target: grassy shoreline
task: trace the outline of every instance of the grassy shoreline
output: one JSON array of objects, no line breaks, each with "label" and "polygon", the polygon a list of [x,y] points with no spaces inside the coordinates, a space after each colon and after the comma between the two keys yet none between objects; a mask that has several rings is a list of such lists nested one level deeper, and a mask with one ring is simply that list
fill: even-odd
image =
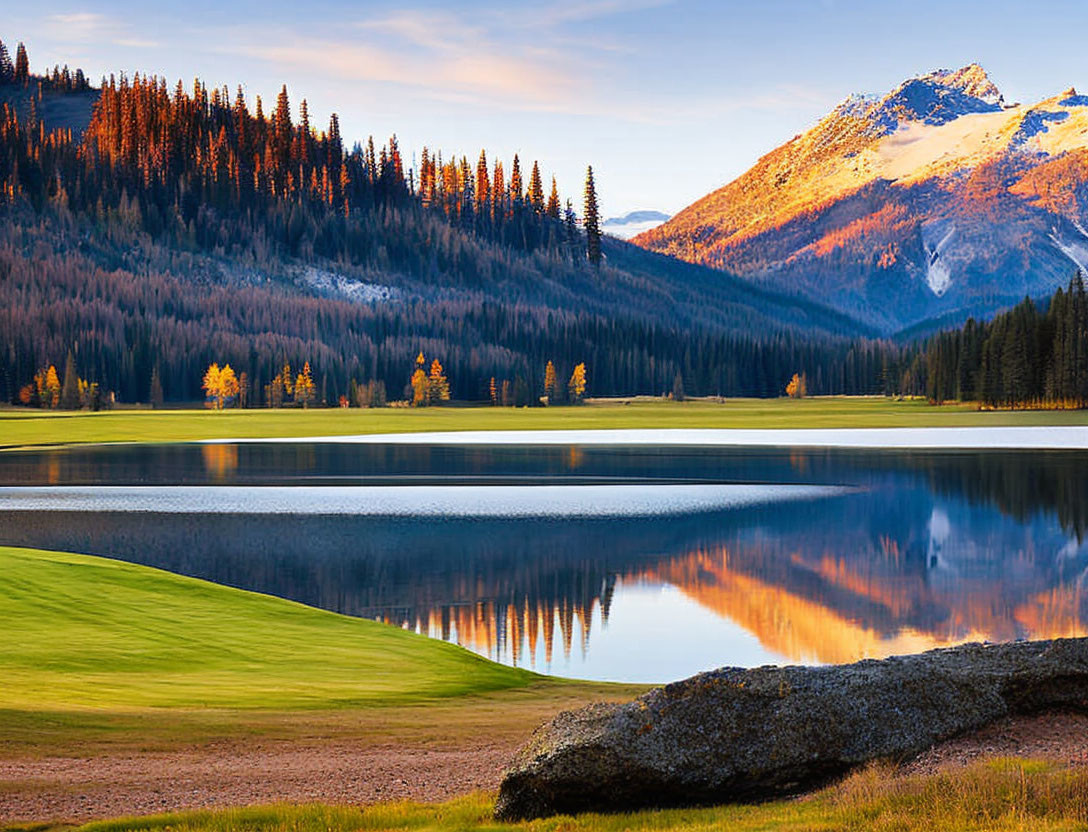
[{"label": "grassy shoreline", "polygon": [[4,621],[7,644],[0,656],[0,756],[93,753],[96,748],[127,749],[167,748],[258,736],[288,741],[320,731],[323,737],[392,741],[455,743],[483,727],[494,714],[495,731],[519,737],[556,711],[592,700],[630,698],[645,687],[564,680],[496,664],[460,647],[371,621],[344,616],[279,599],[105,558],[0,546],[0,620]]},{"label": "grassy shoreline", "polygon": [[135,410],[81,413],[12,409],[0,410],[0,448],[115,442],[175,442],[211,439],[248,439],[442,431],[659,428],[726,428],[749,429],[811,428],[1026,426],[1088,425],[1088,411],[981,411],[971,404],[932,406],[921,400],[896,401],[879,397],[823,397],[804,399],[730,399],[722,403],[702,401],[595,400],[583,406],[522,409],[484,407],[347,409],[209,411]]}]

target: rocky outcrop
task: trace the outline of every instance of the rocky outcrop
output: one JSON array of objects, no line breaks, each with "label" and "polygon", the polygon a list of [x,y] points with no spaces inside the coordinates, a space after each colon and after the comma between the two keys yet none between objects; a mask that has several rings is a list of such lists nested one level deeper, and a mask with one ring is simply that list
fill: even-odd
[{"label": "rocky outcrop", "polygon": [[652,691],[632,702],[618,705],[601,704],[561,714],[537,731],[504,776],[496,809],[498,819],[512,820],[583,811],[613,811],[756,800],[794,793],[820,785],[869,760],[907,758],[944,739],[981,727],[1003,716],[1051,709],[1088,709],[1088,638],[995,645],[976,644],[878,661],[869,660],[843,666],[728,668],[706,673]]}]

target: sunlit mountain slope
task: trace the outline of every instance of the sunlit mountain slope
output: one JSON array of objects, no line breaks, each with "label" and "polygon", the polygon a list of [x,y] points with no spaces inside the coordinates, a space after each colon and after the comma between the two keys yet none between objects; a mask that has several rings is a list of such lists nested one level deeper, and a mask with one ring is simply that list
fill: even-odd
[{"label": "sunlit mountain slope", "polygon": [[818,298],[891,332],[942,316],[947,319],[991,312],[1025,296],[1049,294],[1076,269],[1088,267],[1088,98],[1071,89],[1033,105],[1007,104],[982,67],[972,65],[953,72],[939,71],[909,80],[882,97],[850,96],[811,129],[769,153],[744,175],[688,207],[667,223],[634,239],[645,247]]}]

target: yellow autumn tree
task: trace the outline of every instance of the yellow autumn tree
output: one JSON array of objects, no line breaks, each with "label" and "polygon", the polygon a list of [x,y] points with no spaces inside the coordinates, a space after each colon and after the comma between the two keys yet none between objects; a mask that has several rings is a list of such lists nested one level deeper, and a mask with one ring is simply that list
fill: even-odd
[{"label": "yellow autumn tree", "polygon": [[219,407],[219,396],[218,392],[220,387],[221,374],[221,370],[217,362],[213,362],[206,370],[202,381],[202,389],[205,393],[207,399],[211,399],[217,410]]},{"label": "yellow autumn tree", "polygon": [[315,389],[310,366],[307,360],[302,371],[297,377],[294,384],[295,397],[295,401],[302,404],[304,410],[314,398]]},{"label": "yellow autumn tree", "polygon": [[586,390],[586,370],[584,362],[576,365],[573,371],[568,384],[568,390],[571,402],[580,402]]},{"label": "yellow autumn tree", "polygon": [[795,373],[789,382],[786,387],[786,392],[789,397],[799,399],[804,398],[807,393],[807,380],[805,374],[797,374]]},{"label": "yellow autumn tree", "polygon": [[428,382],[427,375],[421,367],[417,367],[414,372],[411,378],[412,400],[412,406],[416,407],[425,406],[427,402],[427,394]]},{"label": "yellow autumn tree", "polygon": [[424,352],[420,351],[415,360],[415,366],[410,380],[411,394],[412,395],[411,404],[414,407],[426,406],[428,397],[428,379],[427,374],[424,368],[425,362]]},{"label": "yellow autumn tree", "polygon": [[448,380],[444,373],[444,369],[439,361],[436,357],[431,363],[430,370],[427,381],[427,395],[430,404],[438,404],[442,402],[450,400],[450,389]]},{"label": "yellow autumn tree", "polygon": [[544,392],[549,404],[554,403],[558,396],[558,385],[555,367],[552,361],[548,360],[545,370],[544,387]]},{"label": "yellow autumn tree", "polygon": [[47,368],[42,370],[34,376],[34,380],[38,395],[39,407],[56,408],[59,404],[62,386],[60,382],[58,374],[54,365],[51,365]]},{"label": "yellow autumn tree", "polygon": [[292,374],[292,370],[289,363],[285,362],[280,375],[285,395],[290,396],[294,394],[294,385],[293,387],[294,378]]},{"label": "yellow autumn tree", "polygon": [[220,408],[222,407],[225,400],[235,398],[239,392],[239,383],[235,372],[228,363],[222,369],[220,373]]},{"label": "yellow autumn tree", "polygon": [[226,400],[232,398],[239,393],[239,385],[234,370],[227,364],[220,368],[217,362],[213,362],[207,369],[203,377],[202,386],[207,398],[211,399],[215,409],[222,409]]}]

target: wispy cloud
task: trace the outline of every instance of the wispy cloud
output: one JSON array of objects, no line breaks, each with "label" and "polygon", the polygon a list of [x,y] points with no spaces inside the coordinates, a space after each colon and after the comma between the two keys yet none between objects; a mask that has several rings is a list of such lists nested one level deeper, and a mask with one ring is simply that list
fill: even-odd
[{"label": "wispy cloud", "polygon": [[91,43],[107,43],[130,48],[154,48],[160,46],[159,42],[140,36],[121,21],[96,12],[51,13],[46,19],[45,27],[48,34],[60,43],[84,44]]},{"label": "wispy cloud", "polygon": [[517,109],[549,109],[560,106],[571,93],[572,79],[542,62],[522,57],[461,49],[448,45],[427,54],[406,54],[402,51],[349,40],[312,38],[302,41],[295,38],[290,45],[279,45],[263,38],[256,43],[223,45],[222,50],[277,64],[290,76],[316,75],[354,83],[380,83],[410,88],[414,94],[444,99],[454,96],[483,105],[492,104]]}]

